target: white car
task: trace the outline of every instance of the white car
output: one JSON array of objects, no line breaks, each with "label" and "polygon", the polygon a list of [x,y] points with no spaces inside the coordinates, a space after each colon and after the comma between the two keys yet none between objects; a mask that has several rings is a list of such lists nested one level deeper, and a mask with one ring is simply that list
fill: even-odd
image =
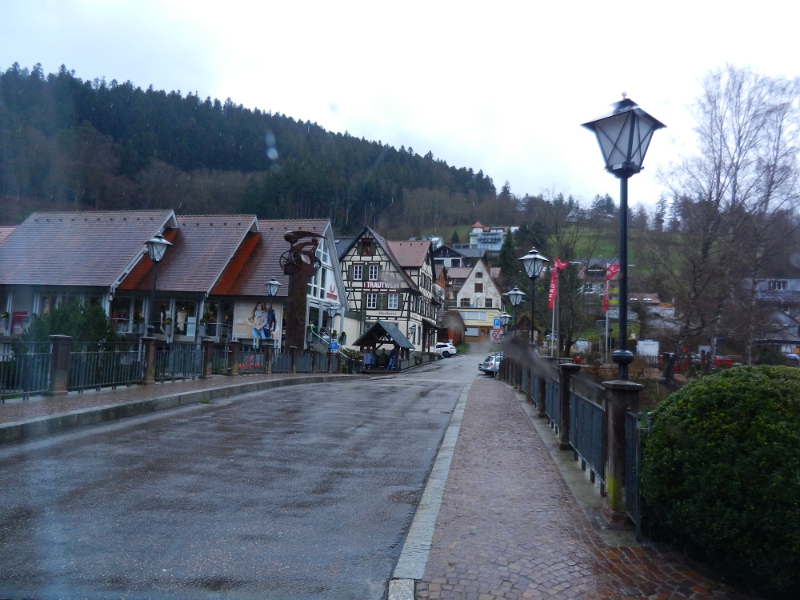
[{"label": "white car", "polygon": [[450,342],[436,342],[436,351],[442,358],[447,358],[457,353],[456,347]]}]

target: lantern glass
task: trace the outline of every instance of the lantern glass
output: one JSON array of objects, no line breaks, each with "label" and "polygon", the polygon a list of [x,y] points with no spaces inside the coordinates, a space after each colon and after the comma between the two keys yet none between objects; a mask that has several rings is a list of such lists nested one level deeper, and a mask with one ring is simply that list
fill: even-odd
[{"label": "lantern glass", "polygon": [[525,293],[520,290],[516,286],[511,290],[507,294],[512,305],[516,307],[520,304]]},{"label": "lantern glass", "polygon": [[273,276],[269,281],[265,283],[267,294],[270,298],[274,298],[277,294],[279,288],[281,284]]},{"label": "lantern glass", "polygon": [[339,311],[340,306],[333,304],[327,304],[326,309],[328,316],[332,319],[336,316]]},{"label": "lantern glass", "polygon": [[545,265],[549,260],[542,255],[533,247],[528,254],[518,259],[523,263],[526,274],[530,279],[535,279],[539,277]]},{"label": "lantern glass", "polygon": [[627,177],[640,171],[654,131],[666,126],[647,113],[631,100],[626,98],[612,105],[614,109],[610,114],[582,125],[595,133],[602,152],[606,170],[619,177]]},{"label": "lantern glass", "polygon": [[507,326],[512,316],[507,313],[503,312],[499,316],[502,326]]},{"label": "lantern glass", "polygon": [[173,245],[168,241],[159,233],[155,235],[146,243],[149,256],[153,262],[157,263],[161,261],[165,254],[167,247]]}]

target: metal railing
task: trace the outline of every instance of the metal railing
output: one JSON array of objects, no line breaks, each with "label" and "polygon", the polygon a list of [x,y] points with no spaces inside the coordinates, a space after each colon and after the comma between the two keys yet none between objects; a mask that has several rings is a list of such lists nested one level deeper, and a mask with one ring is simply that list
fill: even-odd
[{"label": "metal railing", "polygon": [[156,351],[155,380],[160,382],[190,379],[194,379],[202,375],[203,371],[204,354],[203,349],[192,344],[173,344],[170,346]]},{"label": "metal railing", "polygon": [[219,375],[227,375],[230,373],[229,360],[230,347],[226,344],[224,345],[215,345],[212,352],[212,374]]},{"label": "metal railing", "polygon": [[605,391],[603,387],[579,376],[571,376],[570,381],[570,421],[569,440],[571,445],[582,461],[582,468],[590,467],[591,473],[591,482],[595,481],[595,475],[599,477],[601,481],[605,481],[605,450],[606,442],[605,411],[602,405]]},{"label": "metal railing", "polygon": [[252,374],[260,374],[267,373],[268,369],[268,363],[266,353],[262,350],[258,349],[252,350],[241,349],[239,356],[239,373],[243,375]]},{"label": "metal railing", "polygon": [[283,353],[279,353],[273,356],[272,361],[272,373],[286,373],[290,372],[291,368],[291,355],[285,352]]},{"label": "metal railing", "polygon": [[296,372],[300,373],[301,372],[307,373],[312,371],[313,359],[311,351],[298,351],[296,358]]},{"label": "metal railing", "polygon": [[32,395],[37,395],[48,391],[50,386],[50,379],[52,352],[52,344],[48,342],[5,342],[0,345],[0,402],[4,403],[6,399],[21,397],[25,401]]},{"label": "metal railing", "polygon": [[138,343],[83,343],[71,345],[67,381],[67,391],[94,389],[98,390],[105,386],[114,389],[119,385],[130,386],[143,380],[143,353]]},{"label": "metal railing", "polygon": [[545,412],[551,424],[557,431],[560,427],[560,381],[551,375],[546,376],[545,397]]}]

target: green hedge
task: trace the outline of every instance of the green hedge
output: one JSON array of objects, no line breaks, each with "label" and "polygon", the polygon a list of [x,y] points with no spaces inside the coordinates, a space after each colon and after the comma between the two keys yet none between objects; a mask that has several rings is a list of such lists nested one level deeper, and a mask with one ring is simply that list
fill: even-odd
[{"label": "green hedge", "polygon": [[787,592],[800,582],[800,369],[776,366],[734,368],[689,384],[665,400],[654,412],[653,428],[645,443],[642,465],[642,490],[647,526],[654,537],[672,542],[690,553],[706,559],[750,583],[757,584],[775,592]]}]

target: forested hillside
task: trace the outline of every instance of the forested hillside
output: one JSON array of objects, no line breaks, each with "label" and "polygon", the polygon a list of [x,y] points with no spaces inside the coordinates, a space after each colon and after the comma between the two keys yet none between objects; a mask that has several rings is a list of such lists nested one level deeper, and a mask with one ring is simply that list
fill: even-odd
[{"label": "forested hillside", "polygon": [[496,213],[498,197],[492,178],[468,168],[454,168],[428,154],[422,157],[412,150],[327,131],[314,123],[208,98],[138,87],[130,82],[82,81],[63,65],[57,74],[46,75],[39,64],[29,70],[15,64],[0,75],[0,222],[17,223],[32,209],[53,208],[139,209],[169,207],[188,213],[253,212],[264,218],[330,217],[338,233],[353,232],[366,222],[394,235],[418,235],[433,228],[449,233],[453,226]]}]

